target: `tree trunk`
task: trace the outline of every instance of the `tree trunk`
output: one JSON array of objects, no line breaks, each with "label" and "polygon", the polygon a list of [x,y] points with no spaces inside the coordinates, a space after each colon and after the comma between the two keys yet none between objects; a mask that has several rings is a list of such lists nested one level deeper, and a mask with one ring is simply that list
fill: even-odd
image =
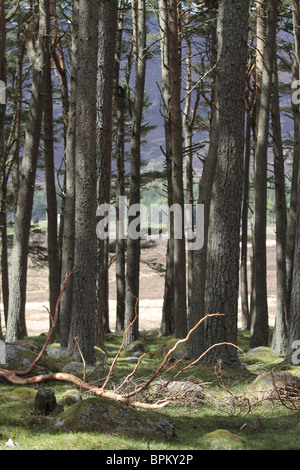
[{"label": "tree trunk", "polygon": [[276,58],[274,62],[273,81],[273,89],[271,101],[271,109],[273,136],[274,166],[275,186],[276,216],[276,246],[277,304],[275,326],[273,334],[272,347],[278,355],[282,355],[286,353],[287,349],[289,328],[287,304],[287,282],[286,259],[287,214],[286,205],[285,175],[284,157],[281,130],[278,77],[277,62]]},{"label": "tree trunk", "polygon": [[250,112],[247,113],[246,134],[245,154],[244,161],[244,176],[243,193],[242,214],[241,229],[242,227],[241,252],[241,270],[240,274],[241,288],[241,305],[242,327],[244,329],[250,329],[250,314],[248,296],[248,273],[247,264],[248,258],[247,254],[248,234],[248,223],[249,201],[249,173],[251,149],[251,119]]},{"label": "tree trunk", "polygon": [[[136,204],[140,204],[140,171],[141,157],[140,153],[141,139],[141,128],[144,103],[145,74],[146,68],[146,9],[145,0],[134,0],[132,4],[134,40],[135,77],[135,96],[134,100],[131,133],[131,163],[130,186],[129,203],[131,207]],[[126,283],[125,329],[134,320],[136,309],[138,313],[137,299],[139,296],[140,254],[140,238],[134,239],[129,235],[127,241],[127,260]],[[138,338],[138,319],[126,336],[126,345]],[[129,223],[131,223],[131,217],[129,217]]]},{"label": "tree trunk", "polygon": [[[208,237],[209,221],[212,193],[217,161],[218,149],[218,99],[216,85],[216,74],[214,69],[211,74],[212,102],[210,124],[210,136],[208,153],[204,162],[202,175],[199,182],[198,195],[198,204],[204,205],[204,244],[201,250],[195,250],[193,258],[193,287],[192,304],[190,314],[190,319],[189,328],[193,327],[204,317],[206,309],[205,306],[206,280],[207,272],[207,257]],[[199,328],[192,336],[189,345],[191,356],[197,358],[204,352],[205,348],[204,328]],[[217,40],[216,19],[215,17],[211,27],[212,43],[211,69],[216,65],[217,57]]]},{"label": "tree trunk", "polygon": [[[73,270],[74,266],[75,219],[75,147],[76,125],[76,104],[77,84],[76,86],[77,64],[78,30],[78,9],[79,7],[78,0],[74,0],[73,5],[72,53],[71,68],[70,104],[69,105],[68,124],[66,134],[65,165],[65,180],[64,211],[63,216],[64,218],[62,239],[61,276],[63,281],[67,274]],[[60,305],[60,342],[63,347],[68,347],[70,329],[73,298],[73,281],[67,283]]]},{"label": "tree trunk", "polygon": [[[51,68],[51,55],[50,32],[50,12],[47,5],[47,29],[46,44],[47,52],[46,75],[44,113],[44,130],[45,172],[48,222],[47,231],[47,247],[48,257],[49,279],[49,297],[50,315],[54,318],[56,304],[60,294],[60,269],[57,234],[57,203],[55,177],[54,152],[53,119],[52,77]],[[55,339],[59,342],[59,323],[55,331]]]},{"label": "tree trunk", "polygon": [[126,88],[120,84],[120,67],[122,47],[122,41],[124,22],[125,2],[122,0],[118,14],[118,21],[116,41],[116,46],[114,70],[114,100],[116,124],[116,148],[115,152],[116,156],[117,175],[116,188],[116,244],[115,255],[116,277],[116,294],[117,298],[115,334],[120,335],[124,334],[125,310],[125,298],[126,286],[125,277],[126,273],[125,269],[126,263],[126,246],[124,237],[122,231],[122,225],[123,221],[121,221],[123,207],[121,198],[125,196],[125,123],[126,101]]},{"label": "tree trunk", "polygon": [[81,356],[76,344],[75,338],[78,338],[80,348],[87,364],[94,363],[95,317],[97,304],[96,291],[97,257],[96,215],[97,205],[97,176],[96,153],[96,96],[97,74],[98,12],[98,2],[94,0],[79,0],[78,25],[78,56],[77,79],[76,114],[75,180],[75,236],[74,259],[75,272],[74,277],[72,317],[68,350],[75,355],[76,359],[81,360]]},{"label": "tree trunk", "polygon": [[[170,106],[171,128],[172,150],[172,185],[173,205],[178,207],[182,215],[181,220],[177,220],[174,216],[174,321],[175,325],[174,336],[177,338],[185,337],[187,333],[187,307],[186,284],[186,256],[185,245],[184,222],[184,202],[183,179],[182,121],[181,108],[181,68],[179,48],[178,29],[177,0],[170,0],[169,5],[169,55],[170,77]],[[179,236],[175,235],[175,231],[178,231]]]},{"label": "tree trunk", "polygon": [[[299,103],[292,100],[292,106],[294,126],[294,138],[293,159],[292,180],[290,201],[290,205],[288,215],[287,240],[287,306],[288,312],[290,311],[291,291],[292,287],[293,267],[295,244],[295,233],[297,210],[297,202],[298,184],[297,182],[300,157],[300,110]],[[300,69],[300,8],[298,0],[292,0],[295,47],[295,58],[293,66],[293,73],[292,78],[294,83],[299,83],[300,75],[299,71]]]},{"label": "tree trunk", "polygon": [[[0,105],[0,225],[1,247],[1,272],[2,300],[4,308],[4,316],[7,317],[8,299],[8,277],[7,254],[7,234],[6,211],[6,188],[7,184],[6,173],[6,153],[5,126],[6,102],[1,102]],[[6,25],[4,0],[0,0],[0,80],[6,85],[6,61],[5,57],[6,49]],[[0,339],[2,338],[1,319],[0,317]]]},{"label": "tree trunk", "polygon": [[268,346],[269,337],[268,326],[268,314],[267,291],[266,272],[267,268],[266,263],[266,231],[267,175],[268,143],[270,105],[272,80],[272,72],[274,60],[274,54],[276,43],[276,32],[278,9],[278,1],[270,0],[266,0],[266,32],[264,50],[264,58],[259,110],[257,116],[257,130],[254,169],[254,217],[253,240],[253,280],[251,316],[251,332],[250,343],[251,347]]},{"label": "tree trunk", "polygon": [[[11,272],[9,296],[9,307],[6,340],[10,342],[18,340],[26,335],[25,311],[27,275],[28,249],[35,180],[37,166],[43,110],[45,79],[46,49],[45,48],[46,22],[47,0],[40,0],[39,5],[39,26],[36,53],[30,46],[29,53],[32,63],[32,87],[27,126],[25,138],[21,176],[14,230],[14,237],[11,261]],[[29,41],[34,40],[30,36]]]},{"label": "tree trunk", "polygon": [[[297,198],[297,208],[295,234],[295,245],[293,265],[293,272],[290,307],[290,318],[289,339],[287,352],[284,362],[294,365],[300,365],[299,353],[300,347],[300,317],[299,313],[300,309],[300,191],[298,191]],[[300,176],[299,165],[298,169],[297,182],[299,188],[300,186]]]},{"label": "tree trunk", "polygon": [[117,307],[116,310],[116,322],[115,333],[120,336],[124,331],[125,311],[125,297],[126,287],[125,278],[126,270],[125,272],[126,247],[125,240],[120,229],[122,214],[125,209],[122,205],[121,198],[125,196],[125,116],[124,116],[126,108],[126,90],[121,86],[117,86],[115,93],[115,100],[117,123],[116,149],[117,171],[117,186],[116,195],[117,199],[116,220],[116,250],[115,254],[116,272]]},{"label": "tree trunk", "polygon": [[[118,5],[117,0],[105,0],[100,2],[99,10],[98,55],[98,74],[97,97],[97,147],[98,169],[98,182],[97,195],[98,205],[106,204],[110,204],[111,186],[111,175],[112,141],[113,137],[112,130],[112,108],[113,92],[112,79],[114,71],[114,67],[116,36]],[[109,236],[105,239],[98,239],[98,256],[97,307],[96,330],[95,344],[103,346],[103,337],[104,331],[109,333]]]},{"label": "tree trunk", "polygon": [[[243,177],[244,131],[246,76],[247,46],[249,4],[248,0],[224,0],[219,2],[218,27],[217,93],[218,97],[219,118],[218,123],[219,136],[218,141],[218,155],[211,207],[207,267],[207,294],[206,305],[207,313],[222,313],[224,317],[214,317],[209,320],[205,329],[207,346],[224,341],[236,344],[237,338],[237,323],[239,284],[239,260],[240,226]],[[216,365],[220,359],[223,365],[231,365],[238,362],[236,348],[224,345],[219,348],[212,349],[204,358],[207,363]]]},{"label": "tree trunk", "polygon": [[[161,41],[160,40],[161,54],[162,86],[162,94],[164,115],[165,151],[167,175],[167,183],[168,205],[170,208],[173,202],[172,189],[172,143],[171,139],[170,96],[170,80],[169,57],[169,37],[168,14],[168,4],[167,0],[159,0],[158,16]],[[170,220],[170,236],[167,242],[166,268],[163,307],[162,311],[161,330],[161,335],[171,336],[174,332],[174,245],[173,222],[173,216]]]}]

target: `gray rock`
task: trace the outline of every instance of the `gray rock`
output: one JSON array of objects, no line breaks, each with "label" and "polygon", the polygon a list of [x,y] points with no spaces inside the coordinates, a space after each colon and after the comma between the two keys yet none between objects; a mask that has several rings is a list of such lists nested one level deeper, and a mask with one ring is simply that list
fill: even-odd
[{"label": "gray rock", "polygon": [[46,352],[48,356],[54,358],[58,359],[67,357],[69,356],[67,348],[58,346],[50,346],[46,348]]},{"label": "gray rock", "polygon": [[254,398],[259,399],[275,399],[279,398],[279,394],[283,394],[292,396],[295,391],[300,390],[300,379],[294,375],[283,372],[267,372],[260,374],[250,386],[248,390]]},{"label": "gray rock", "polygon": [[[62,369],[63,372],[68,373],[75,375],[79,377],[82,377],[84,373],[84,366],[82,362],[80,362],[72,361],[64,366]],[[86,369],[86,373],[89,374],[93,372],[94,368],[92,367],[87,366]]]},{"label": "gray rock", "polygon": [[136,340],[138,341],[134,341],[126,346],[125,351],[126,354],[128,354],[133,357],[139,357],[143,354],[145,353],[149,353],[150,351],[146,344],[145,344],[143,340]]},{"label": "gray rock", "polygon": [[127,359],[126,357],[126,362],[131,363],[138,363],[139,358],[137,357],[128,357]]},{"label": "gray rock", "polygon": [[62,395],[62,399],[65,405],[70,406],[81,401],[82,400],[82,396],[80,392],[76,389],[70,389],[72,390],[68,390]]}]

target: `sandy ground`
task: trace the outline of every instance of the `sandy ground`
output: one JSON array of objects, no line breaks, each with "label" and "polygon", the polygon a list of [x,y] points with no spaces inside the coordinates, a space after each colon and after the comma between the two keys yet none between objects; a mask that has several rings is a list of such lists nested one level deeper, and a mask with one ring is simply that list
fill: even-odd
[{"label": "sandy ground", "polygon": [[[140,291],[140,299],[139,303],[140,313],[139,324],[141,330],[152,330],[160,327],[164,287],[164,278],[152,269],[146,264],[153,261],[165,264],[165,258],[166,240],[158,240],[157,247],[147,250],[143,250],[141,268]],[[38,335],[43,332],[47,332],[49,327],[49,320],[48,313],[45,307],[48,307],[48,270],[46,268],[38,270],[29,269],[28,276],[27,298],[26,311],[26,322],[29,336]],[[273,325],[276,312],[276,270],[275,247],[275,236],[271,236],[268,241],[267,248],[268,274],[267,278],[268,288],[269,319],[270,325]],[[114,332],[115,324],[116,296],[115,273],[114,264],[111,265],[110,272],[110,328]],[[3,308],[1,308],[1,324],[4,325],[3,316]],[[249,253],[251,248],[249,245]]]}]

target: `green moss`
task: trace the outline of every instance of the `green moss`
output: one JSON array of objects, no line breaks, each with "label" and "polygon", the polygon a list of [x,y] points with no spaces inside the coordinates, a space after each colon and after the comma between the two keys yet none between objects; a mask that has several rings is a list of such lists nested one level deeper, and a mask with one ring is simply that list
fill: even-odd
[{"label": "green moss", "polygon": [[33,401],[34,401],[35,397],[37,393],[37,390],[27,387],[18,387],[6,393],[6,398],[10,398],[14,400]]},{"label": "green moss", "polygon": [[200,446],[205,449],[212,450],[249,450],[249,449],[244,440],[240,438],[234,434],[226,430],[222,429],[217,430],[209,433],[202,437],[199,442]]}]

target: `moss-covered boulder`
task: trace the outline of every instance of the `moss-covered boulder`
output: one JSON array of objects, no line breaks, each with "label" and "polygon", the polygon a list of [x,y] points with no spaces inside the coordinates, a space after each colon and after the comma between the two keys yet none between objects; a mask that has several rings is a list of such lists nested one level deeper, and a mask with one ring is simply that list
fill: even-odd
[{"label": "moss-covered boulder", "polygon": [[[163,359],[168,352],[174,347],[179,340],[180,339],[172,338],[166,343],[161,347],[156,350],[151,356],[151,357],[159,359]],[[171,357],[172,360],[178,360],[185,356],[187,359],[189,356],[188,347],[188,343],[180,343],[172,354]]]},{"label": "moss-covered boulder", "polygon": [[150,351],[145,342],[141,339],[129,343],[122,352],[122,356],[139,357],[146,353],[149,353]]},{"label": "moss-covered boulder", "polygon": [[259,399],[277,399],[280,395],[284,394],[285,396],[289,395],[292,396],[295,392],[300,390],[300,380],[298,377],[288,373],[282,372],[265,372],[260,374],[248,388],[248,392],[253,399],[261,400]]},{"label": "moss-covered boulder", "polygon": [[82,394],[76,389],[72,389],[65,391],[62,396],[62,400],[65,405],[70,406],[81,401],[82,399]]},{"label": "moss-covered boulder", "polygon": [[250,349],[245,355],[241,356],[241,359],[245,364],[250,365],[260,363],[269,364],[278,363],[282,361],[282,357],[281,359],[271,348],[260,346],[262,347],[258,347]]},{"label": "moss-covered boulder", "polygon": [[34,388],[20,386],[16,388],[7,392],[6,397],[15,400],[19,400],[29,402],[34,402],[35,398],[37,394],[37,390],[33,389]]},{"label": "moss-covered boulder", "polygon": [[[22,343],[20,345],[17,341],[16,343],[5,343],[5,355],[6,363],[3,367],[9,370],[16,370],[20,371],[28,369],[36,358],[38,354]],[[60,365],[56,363],[56,361],[44,354],[32,371],[32,375],[36,375],[45,374],[52,372],[60,372]]]},{"label": "moss-covered boulder", "polygon": [[86,366],[86,368],[84,368],[84,364],[82,362],[72,361],[68,363],[62,368],[62,372],[72,374],[80,378],[82,378],[84,374],[85,371],[86,373],[87,374],[91,374],[94,370],[94,368],[90,366]]},{"label": "moss-covered boulder", "polygon": [[52,426],[53,430],[60,430],[93,432],[116,433],[123,435],[137,435],[140,437],[171,439],[175,434],[175,430],[174,425],[164,418],[160,412],[145,411],[111,400],[98,397],[92,397],[75,404],[62,413],[58,417]]},{"label": "moss-covered boulder", "polygon": [[200,440],[199,444],[201,449],[206,450],[250,450],[245,441],[236,435],[232,433],[227,430],[222,429],[218,429],[203,436]]}]

